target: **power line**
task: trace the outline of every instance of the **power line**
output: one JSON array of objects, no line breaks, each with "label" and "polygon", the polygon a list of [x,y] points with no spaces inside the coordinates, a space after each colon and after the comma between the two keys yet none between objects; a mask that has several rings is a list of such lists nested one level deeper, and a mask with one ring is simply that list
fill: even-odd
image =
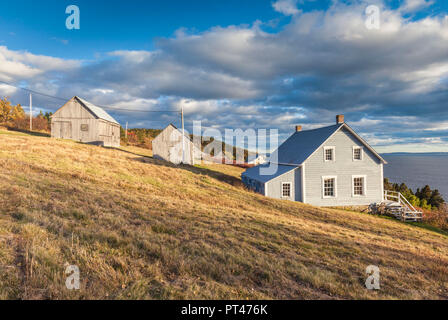
[{"label": "power line", "polygon": [[[99,105],[97,106],[100,107],[104,109],[112,110],[126,112],[131,112],[152,113],[181,113],[181,111],[167,110],[147,110],[127,109],[119,108],[107,107]],[[34,94],[63,101],[65,102],[69,100],[70,99],[67,99],[43,93],[33,90],[21,87],[18,86],[4,81],[0,81],[0,83],[2,83],[15,88]]]},{"label": "power line", "polygon": [[15,88],[23,90],[27,92],[43,96],[60,100],[64,101],[68,101],[68,99],[64,99],[59,97],[57,97],[42,93],[29,89],[23,88],[12,84],[4,81],[0,81],[0,83],[2,83]]},{"label": "power line", "polygon": [[[151,113],[170,113],[181,114],[181,110],[177,111],[175,110],[147,110],[129,109],[109,107],[98,105],[98,107],[109,110],[124,112],[128,112]],[[0,79],[0,83],[28,92],[34,94],[58,100],[65,102],[69,100],[69,99],[59,97],[47,94],[33,90],[21,87],[8,82],[2,81]],[[262,116],[261,114],[236,112],[231,112],[231,115],[251,116]],[[213,115],[214,117],[218,116],[225,117],[230,115],[229,113],[224,114],[214,113]],[[202,115],[205,116],[207,115]]]}]

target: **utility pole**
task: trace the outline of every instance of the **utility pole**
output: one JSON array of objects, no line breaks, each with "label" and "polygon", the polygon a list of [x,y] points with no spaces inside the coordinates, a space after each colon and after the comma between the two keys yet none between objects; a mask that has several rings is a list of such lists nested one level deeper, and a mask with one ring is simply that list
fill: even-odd
[{"label": "utility pole", "polygon": [[128,122],[126,122],[126,127],[125,136],[127,140],[128,134]]},{"label": "utility pole", "polygon": [[182,127],[182,163],[185,163],[185,135],[184,118],[184,107],[182,103],[181,117]]},{"label": "utility pole", "polygon": [[30,92],[30,131],[32,131],[32,117],[33,119],[32,114],[32,95]]}]

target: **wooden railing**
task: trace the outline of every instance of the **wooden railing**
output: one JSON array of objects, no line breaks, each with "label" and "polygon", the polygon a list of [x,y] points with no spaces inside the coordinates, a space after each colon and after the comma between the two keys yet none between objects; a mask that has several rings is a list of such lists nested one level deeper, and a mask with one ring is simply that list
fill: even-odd
[{"label": "wooden railing", "polygon": [[398,203],[405,210],[402,210],[402,218],[403,220],[410,219],[421,219],[422,217],[422,212],[417,210],[400,192],[385,190],[384,193],[384,199],[387,201],[392,201]]}]

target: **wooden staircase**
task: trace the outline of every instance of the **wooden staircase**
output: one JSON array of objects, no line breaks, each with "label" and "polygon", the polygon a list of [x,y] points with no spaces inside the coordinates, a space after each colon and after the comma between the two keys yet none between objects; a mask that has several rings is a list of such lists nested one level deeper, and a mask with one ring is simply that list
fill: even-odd
[{"label": "wooden staircase", "polygon": [[382,214],[392,216],[402,221],[415,221],[413,222],[421,221],[423,216],[422,212],[417,210],[401,193],[393,191],[385,190],[384,195],[384,201],[379,204],[372,204],[369,209],[371,213]]}]

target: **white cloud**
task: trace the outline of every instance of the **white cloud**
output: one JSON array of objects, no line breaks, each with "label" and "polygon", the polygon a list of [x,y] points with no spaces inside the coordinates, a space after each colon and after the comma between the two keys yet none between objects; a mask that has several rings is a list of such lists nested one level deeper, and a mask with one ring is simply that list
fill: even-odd
[{"label": "white cloud", "polygon": [[0,82],[0,97],[3,96],[9,96],[17,92],[17,89],[14,87],[9,86],[5,84],[1,84]]},{"label": "white cloud", "polygon": [[405,0],[403,4],[400,8],[399,10],[405,13],[412,13],[430,6],[434,4],[435,1],[431,0]]},{"label": "white cloud", "polygon": [[272,5],[275,10],[276,11],[288,16],[293,15],[300,13],[300,11],[297,7],[297,0],[279,0],[273,3],[272,4]]},{"label": "white cloud", "polygon": [[44,74],[45,72],[56,71],[68,71],[80,66],[80,61],[68,60],[46,56],[32,54],[25,51],[16,51],[10,50],[5,46],[0,46],[0,80],[9,81],[21,79],[29,79]]},{"label": "white cloud", "polygon": [[115,51],[108,54],[111,56],[120,57],[128,61],[136,63],[140,63],[151,57],[152,53],[147,51],[141,51],[143,50],[138,51],[134,50],[135,51],[120,50],[119,51]]},{"label": "white cloud", "polygon": [[[203,119],[205,126],[216,127],[265,128],[278,127],[282,136],[292,131],[296,123],[308,128],[334,123],[335,113],[345,113],[348,121],[374,144],[424,143],[421,141],[448,141],[448,133],[444,132],[443,123],[437,126],[431,124],[448,117],[446,102],[448,98],[448,19],[440,16],[412,19],[405,18],[402,10],[382,9],[382,24],[379,30],[368,30],[364,23],[365,0],[350,5],[337,1],[327,10],[294,14],[290,23],[275,33],[264,32],[262,23],[246,26],[215,27],[200,33],[181,31],[171,38],[160,39],[156,42],[154,51],[114,51],[91,62],[70,61],[9,50],[0,46],[0,80],[27,80],[32,87],[40,87],[42,91],[65,97],[80,95],[98,104],[118,108],[145,110],[173,110],[184,106],[190,122],[194,119]],[[178,115],[145,114],[122,113],[124,119],[149,126],[144,120],[159,121],[163,125],[178,120]],[[288,10],[282,7],[285,14],[298,13],[297,2],[289,2],[295,5]],[[407,2],[409,8],[415,8],[415,3]],[[53,71],[58,71],[58,78],[52,77]]]}]

